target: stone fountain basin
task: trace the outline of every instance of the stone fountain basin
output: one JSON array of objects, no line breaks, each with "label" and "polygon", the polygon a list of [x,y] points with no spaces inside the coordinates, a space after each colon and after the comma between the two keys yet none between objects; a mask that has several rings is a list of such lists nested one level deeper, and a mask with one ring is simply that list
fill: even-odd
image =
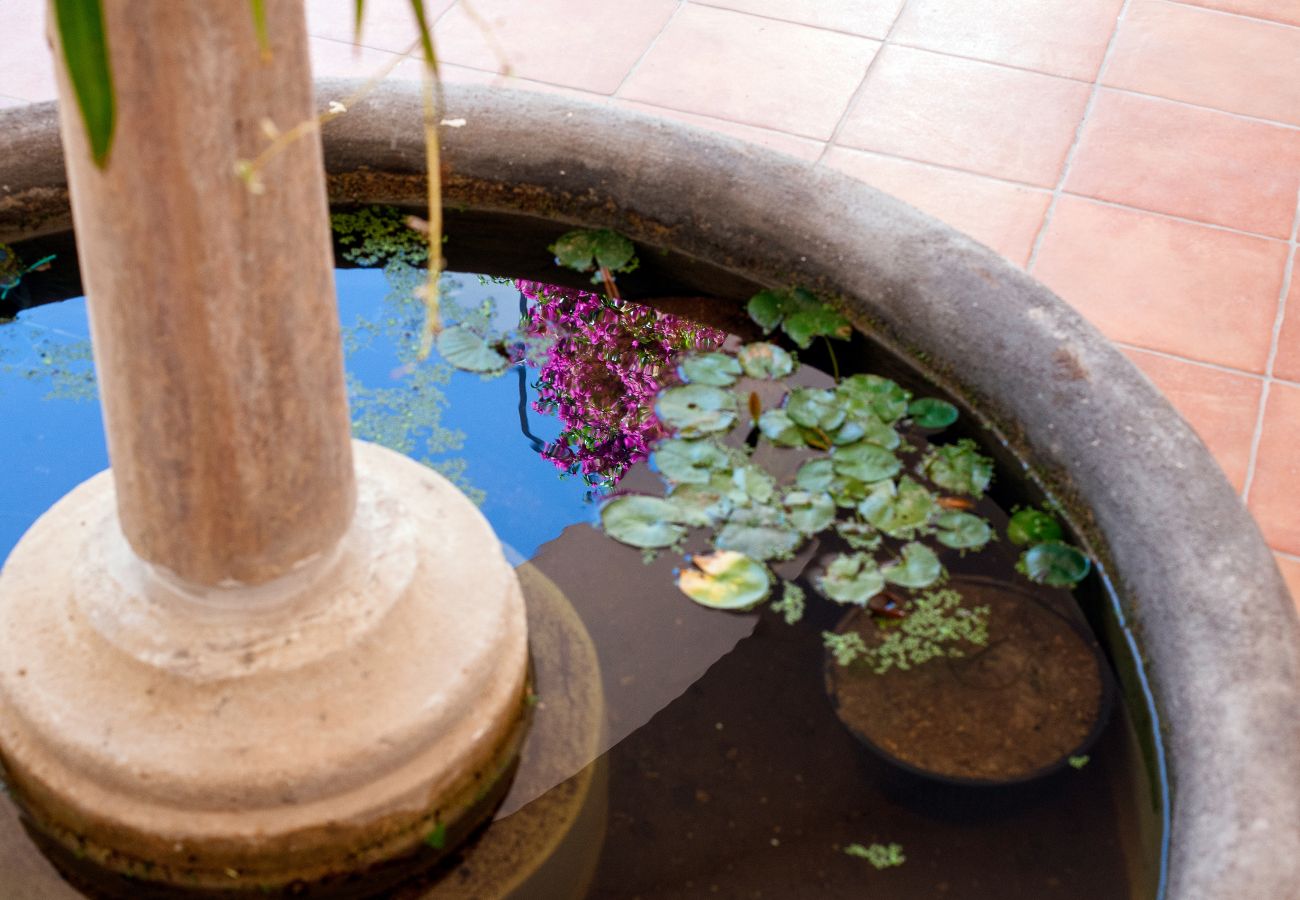
[{"label": "stone fountain basin", "polygon": [[[558,97],[456,86],[447,90],[447,117],[465,124],[443,128],[444,207],[478,223],[507,218],[516,232],[534,223],[614,228],[641,244],[643,265],[697,291],[741,302],[746,286],[799,284],[839,298],[859,328],[959,398],[1025,463],[1026,476],[1059,501],[1098,561],[1115,599],[1116,636],[1132,644],[1143,663],[1145,680],[1129,672],[1129,691],[1149,691],[1168,768],[1170,799],[1166,897],[1271,900],[1289,895],[1300,878],[1300,623],[1272,556],[1253,522],[1204,446],[1164,398],[1114,346],[1050,291],[985,247],[884,193],[835,172],[687,126]],[[324,139],[332,202],[423,204],[424,155],[418,85],[387,84],[325,129]],[[0,112],[0,242],[67,230],[70,217],[54,107],[44,104]],[[321,81],[320,103],[352,94],[358,82]]]}]

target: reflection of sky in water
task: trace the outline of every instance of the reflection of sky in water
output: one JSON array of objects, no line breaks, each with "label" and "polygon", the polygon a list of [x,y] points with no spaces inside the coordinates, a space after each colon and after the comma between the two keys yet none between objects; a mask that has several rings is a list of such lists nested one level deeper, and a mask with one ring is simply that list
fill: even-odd
[{"label": "reflection of sky in water", "polygon": [[[29,524],[69,490],[108,465],[100,410],[79,379],[90,367],[81,358],[88,332],[83,298],[26,310],[11,324],[0,325],[0,457],[5,463],[0,485],[0,560],[5,558]],[[540,458],[520,427],[518,369],[490,379],[455,371],[441,388],[448,396],[440,426],[464,433],[464,446],[431,455],[432,462],[464,459],[463,481],[484,494],[481,507],[503,541],[526,559],[569,524],[591,518],[591,508],[584,498],[588,489],[579,478],[561,479],[552,464]],[[382,325],[396,321],[403,312],[384,302],[389,290],[382,271],[356,269],[337,272],[341,319],[346,330],[364,319],[380,326],[367,330],[374,336],[349,354],[347,365],[351,377],[367,388],[403,387],[409,377],[401,376],[401,349]],[[497,301],[499,321],[508,328],[518,320],[518,293],[509,285],[480,285],[473,276],[460,276],[456,300],[463,306],[476,306],[489,296]],[[543,442],[555,439],[561,429],[557,421],[527,409],[528,429]],[[536,400],[536,392],[527,387],[527,405]],[[524,381],[530,383],[537,373],[528,369]]]}]

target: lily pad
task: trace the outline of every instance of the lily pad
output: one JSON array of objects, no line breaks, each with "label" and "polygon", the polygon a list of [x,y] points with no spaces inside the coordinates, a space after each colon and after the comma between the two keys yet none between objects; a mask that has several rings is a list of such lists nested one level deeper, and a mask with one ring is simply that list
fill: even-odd
[{"label": "lily pad", "polygon": [[783,515],[767,508],[736,510],[716,535],[715,544],[718,549],[740,552],[752,558],[762,560],[789,558],[803,542],[804,537]]},{"label": "lily pad", "polygon": [[745,374],[752,378],[771,380],[787,377],[793,373],[796,364],[792,355],[778,346],[767,342],[758,342],[745,345],[738,353],[738,361]]},{"label": "lily pad", "polygon": [[846,339],[851,335],[851,326],[845,318],[813,294],[803,289],[798,288],[790,290],[765,290],[751,298],[747,307],[750,317],[767,333],[780,326],[800,348],[807,348],[814,337],[821,336]]},{"label": "lily pad", "polygon": [[831,458],[834,470],[838,474],[849,476],[865,483],[872,483],[892,478],[900,472],[902,467],[901,463],[892,452],[874,444],[864,442],[835,449]]},{"label": "lily pad", "polygon": [[558,265],[580,272],[589,272],[603,267],[612,272],[631,272],[638,266],[633,244],[625,237],[609,229],[572,230],[562,236],[548,248],[555,255]]},{"label": "lily pad", "polygon": [[763,505],[772,500],[776,493],[776,480],[771,474],[757,465],[743,464],[735,468],[731,476],[732,483],[740,493],[742,502],[751,502]]},{"label": "lily pad", "polygon": [[895,382],[877,375],[855,374],[843,380],[836,388],[836,392],[846,400],[850,412],[857,414],[872,413],[884,423],[891,424],[902,418],[907,412],[911,394]]},{"label": "lily pad", "polygon": [[666,439],[657,446],[652,456],[653,462],[664,478],[671,482],[682,484],[708,484],[714,472],[727,468],[731,462],[729,454],[721,447],[708,440]]},{"label": "lily pad", "polygon": [[974,514],[959,510],[945,510],[935,518],[936,538],[939,543],[950,548],[962,550],[970,549],[977,550],[985,546],[993,537],[992,529],[986,520]]},{"label": "lily pad", "polygon": [[668,427],[678,431],[681,437],[692,437],[729,430],[737,420],[736,403],[734,395],[720,388],[702,384],[689,384],[666,388],[658,394],[655,405],[655,412],[660,421]]},{"label": "lily pad", "polygon": [[1022,553],[1016,569],[1033,581],[1054,587],[1071,588],[1084,579],[1090,571],[1091,562],[1087,555],[1074,546],[1058,541],[1054,541],[1036,545]]},{"label": "lily pad", "polygon": [[959,416],[957,408],[949,402],[937,398],[927,397],[914,400],[909,404],[907,412],[917,426],[928,429],[941,429],[949,426],[956,422]]},{"label": "lily pad", "polygon": [[933,497],[925,488],[906,475],[896,485],[889,481],[882,481],[873,488],[871,494],[859,504],[858,510],[868,522],[890,537],[909,540],[920,529],[925,526],[936,507]]},{"label": "lily pad", "polygon": [[769,595],[772,585],[772,576],[765,566],[739,552],[723,551],[691,557],[692,567],[683,570],[678,577],[677,584],[680,590],[697,603],[715,609],[739,611],[750,609],[763,601]]},{"label": "lily pad", "polygon": [[829,390],[810,388],[795,388],[788,396],[785,406],[785,410],[790,419],[802,428],[819,429],[829,434],[845,421],[846,411],[834,393]]},{"label": "lily pad", "polygon": [[923,463],[924,474],[937,486],[955,493],[981,496],[991,482],[993,473],[993,461],[979,453],[975,442],[969,439],[963,439],[954,444],[932,448]]},{"label": "lily pad", "polygon": [[784,409],[771,409],[764,412],[758,420],[758,426],[761,433],[775,445],[787,447],[804,447],[805,443],[801,429],[790,418]]},{"label": "lily pad", "polygon": [[458,369],[475,372],[497,372],[509,366],[509,359],[491,347],[485,337],[461,326],[452,326],[441,331],[437,337],[436,344],[438,351],[448,364]]},{"label": "lily pad", "polygon": [[840,537],[854,549],[859,550],[875,550],[879,548],[883,540],[883,536],[869,523],[861,519],[855,518],[837,521],[836,530]]},{"label": "lily pad", "polygon": [[607,535],[625,544],[636,547],[648,549],[668,547],[677,543],[685,535],[685,530],[677,520],[681,515],[675,506],[662,498],[640,495],[627,495],[610,500],[602,508],[600,514],[602,528]]},{"label": "lily pad", "polygon": [[684,483],[675,487],[666,499],[674,507],[676,521],[689,526],[698,527],[707,527],[714,526],[729,515],[733,507],[732,501],[711,485]]},{"label": "lily pad", "polygon": [[862,428],[862,439],[868,442],[892,451],[901,445],[901,438],[897,430],[892,426],[884,422],[872,413],[854,419]]},{"label": "lily pad", "polygon": [[838,554],[828,565],[825,573],[818,580],[819,588],[829,599],[841,603],[865,606],[871,598],[881,592],[885,586],[885,579],[873,557],[865,553]]},{"label": "lily pad", "polygon": [[943,576],[943,568],[935,552],[925,545],[917,542],[912,542],[902,546],[900,559],[885,566],[881,571],[887,582],[911,589],[921,589],[935,584]]},{"label": "lily pad", "polygon": [[795,483],[798,488],[805,491],[824,491],[829,489],[834,479],[834,474],[831,460],[827,458],[818,458],[807,461],[801,466],[796,475]]},{"label": "lily pad", "polygon": [[1063,536],[1061,525],[1053,515],[1037,509],[1029,508],[1020,510],[1013,514],[1007,526],[1007,536],[1012,543],[1021,546],[1045,542],[1060,541]]},{"label": "lily pad", "polygon": [[836,520],[836,506],[829,493],[795,490],[787,493],[783,501],[788,513],[791,524],[806,535],[816,534],[826,529]]},{"label": "lily pad", "polygon": [[734,357],[728,354],[719,352],[707,352],[688,355],[679,364],[678,371],[683,380],[692,383],[723,387],[732,386],[742,372],[741,363]]}]

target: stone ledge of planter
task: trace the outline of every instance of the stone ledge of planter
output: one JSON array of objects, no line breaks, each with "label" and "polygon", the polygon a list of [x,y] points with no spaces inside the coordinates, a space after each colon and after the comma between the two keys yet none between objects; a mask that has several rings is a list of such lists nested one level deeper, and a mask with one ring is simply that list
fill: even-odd
[{"label": "stone ledge of planter", "polygon": [[359,491],[356,516],[336,553],[281,581],[255,587],[189,591],[155,574],[131,552],[117,525],[112,477],[106,471],[82,484],[49,510],[19,542],[0,576],[0,741],[15,796],[43,835],[115,872],[155,882],[224,889],[321,881],[419,851],[436,827],[450,836],[467,832],[492,810],[483,798],[501,798],[526,730],[527,635],[520,583],[483,515],[454,486],[428,468],[377,445],[354,442]]},{"label": "stone ledge of planter", "polygon": [[[681,124],[555,96],[449,85],[447,117],[466,119],[466,125],[442,131],[446,206],[541,217],[576,226],[615,228],[686,263],[702,259],[742,279],[765,284],[801,283],[839,297],[858,325],[964,400],[1025,460],[1029,473],[1063,502],[1120,596],[1120,611],[1146,666],[1170,768],[1173,793],[1167,897],[1177,900],[1224,897],[1276,900],[1300,882],[1300,648],[1300,622],[1268,547],[1208,452],[1159,392],[1117,350],[1058,297],[988,249],[908,205],[839,173]],[[422,204],[424,160],[418,87],[388,83],[322,131],[333,200]],[[0,241],[63,230],[70,224],[55,118],[49,104],[0,111]],[[318,81],[319,103],[351,94],[358,82]]]}]

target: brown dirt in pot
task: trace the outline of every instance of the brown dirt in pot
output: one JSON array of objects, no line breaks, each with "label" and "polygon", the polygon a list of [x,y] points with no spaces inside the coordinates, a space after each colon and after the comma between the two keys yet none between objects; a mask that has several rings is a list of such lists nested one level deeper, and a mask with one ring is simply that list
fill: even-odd
[{"label": "brown dirt in pot", "polygon": [[[935,659],[906,670],[893,668],[879,675],[863,659],[841,667],[827,654],[825,670],[826,687],[839,718],[857,737],[884,755],[919,773],[963,782],[1008,783],[1035,777],[1058,768],[1090,743],[1109,707],[1104,664],[1092,641],[1079,626],[1017,586],[980,578],[956,578],[948,585],[962,594],[965,606],[989,606],[989,641],[985,647],[964,646],[964,657]],[[840,621],[837,632],[856,631],[869,648],[879,644],[886,634],[864,610],[855,610]]]}]

